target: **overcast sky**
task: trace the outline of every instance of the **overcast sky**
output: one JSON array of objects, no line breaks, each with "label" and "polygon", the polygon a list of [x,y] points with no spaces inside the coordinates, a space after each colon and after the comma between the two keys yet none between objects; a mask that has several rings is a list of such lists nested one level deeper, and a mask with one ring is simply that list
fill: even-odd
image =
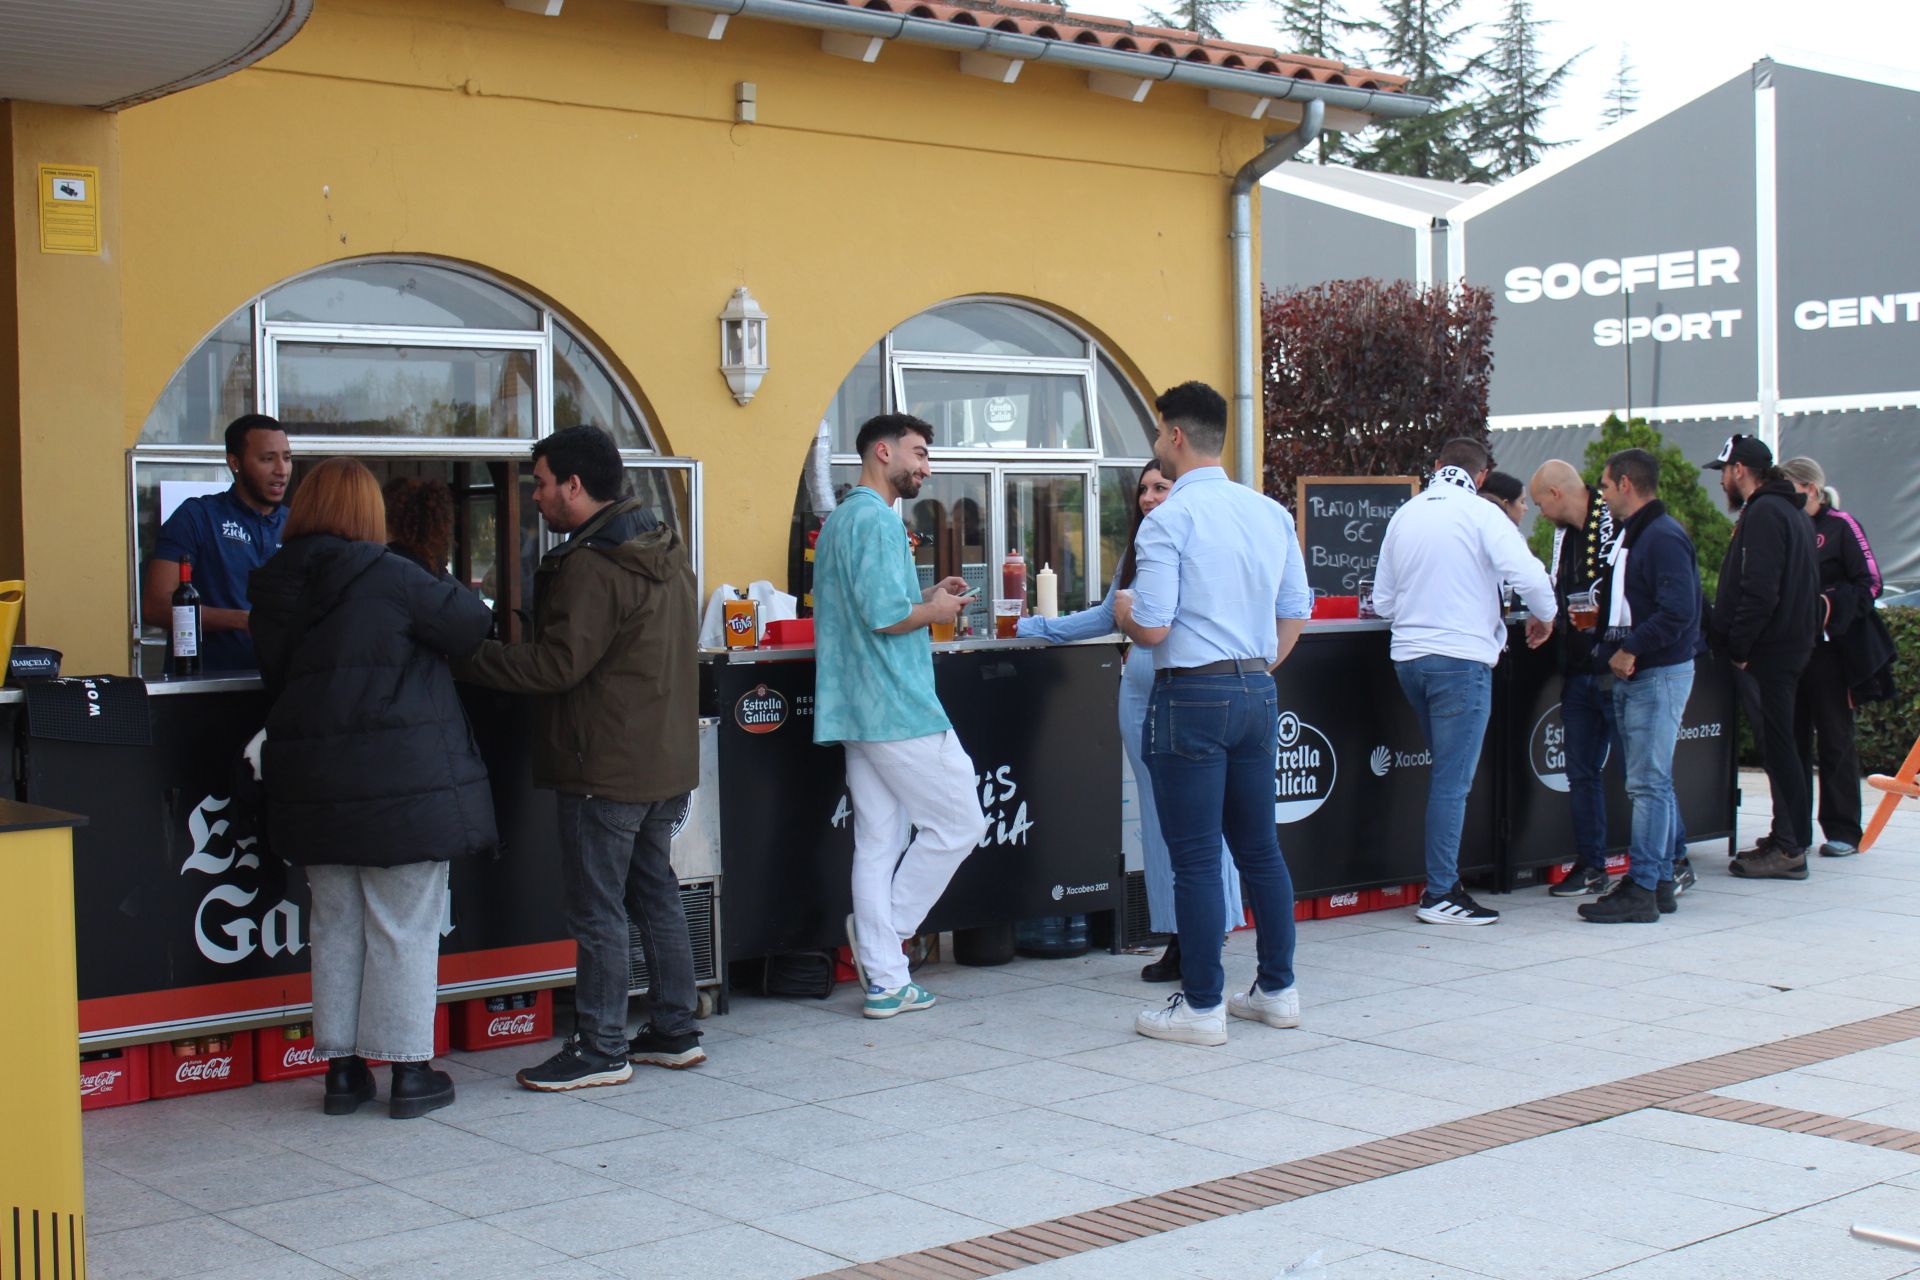
[{"label": "overcast sky", "polygon": [[[1534,16],[1552,21],[1542,32],[1543,48],[1555,65],[1584,49],[1588,51],[1574,67],[1547,131],[1550,138],[1576,143],[1598,131],[1605,97],[1625,48],[1641,93],[1640,109],[1672,104],[1726,79],[1765,55],[1790,60],[1795,51],[1920,73],[1920,0],[1830,0],[1814,5],[1777,0],[1533,0]],[[1274,27],[1271,4],[1250,0],[1246,8],[1221,23],[1228,38],[1270,46],[1283,44]],[[1507,6],[1504,0],[1468,0],[1463,14],[1488,25],[1467,40],[1465,47],[1478,52]],[[1149,6],[1129,0],[1073,0],[1072,7],[1140,20]],[[1345,0],[1350,17],[1377,14],[1377,0]]]}]

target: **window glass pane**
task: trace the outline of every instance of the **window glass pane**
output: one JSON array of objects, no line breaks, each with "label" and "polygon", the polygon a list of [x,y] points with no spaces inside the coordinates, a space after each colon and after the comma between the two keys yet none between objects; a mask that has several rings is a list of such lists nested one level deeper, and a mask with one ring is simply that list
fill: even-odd
[{"label": "window glass pane", "polygon": [[1099,513],[1100,517],[1100,562],[1091,586],[1103,599],[1105,590],[1118,570],[1131,536],[1136,494],[1141,472],[1139,467],[1103,467],[1100,471]]},{"label": "window glass pane", "polygon": [[687,545],[690,558],[694,555],[694,534],[691,491],[692,472],[684,467],[663,467],[629,466],[626,472],[629,492],[638,499],[661,520],[675,528]]},{"label": "window glass pane", "polygon": [[1050,567],[1058,577],[1057,599],[1063,612],[1078,609],[1088,598],[1088,577],[1086,561],[1087,481],[1085,475],[1012,475],[1005,476],[1006,529],[1009,546],[1020,551],[1027,562],[1027,607],[1031,611],[1036,601],[1036,576],[1043,567]]},{"label": "window glass pane", "polygon": [[1004,450],[1093,448],[1084,379],[1077,375],[933,370],[904,371],[905,411],[931,422],[936,430],[936,447]]},{"label": "window glass pane", "polygon": [[620,449],[653,451],[655,445],[640,418],[617,389],[612,377],[578,337],[556,323],[553,330],[553,356],[554,388],[553,427],[557,430],[584,423],[599,426],[608,431]]},{"label": "window glass pane", "polygon": [[836,454],[854,454],[858,428],[870,418],[886,411],[884,367],[882,344],[876,343],[864,353],[843,381],[823,416]]},{"label": "window glass pane", "polygon": [[810,448],[797,490],[789,541],[787,590],[800,601],[800,617],[811,616],[813,603],[811,597],[812,563],[807,554],[826,518],[858,482],[860,468],[856,465],[829,463],[828,438],[823,432]]},{"label": "window glass pane", "polygon": [[[233,480],[223,460],[210,458],[204,463],[135,462],[134,468],[134,530],[137,583],[143,583],[163,521],[184,499],[229,488]],[[166,631],[162,627],[141,625],[134,674],[151,680],[164,675],[168,646]]]},{"label": "window glass pane", "polygon": [[963,635],[968,628],[975,635],[991,635],[991,593],[987,588],[989,563],[990,505],[989,475],[985,473],[937,472],[926,481],[916,498],[905,502],[905,524],[917,541],[914,557],[923,590],[946,576],[959,575],[980,594],[963,612]]},{"label": "window glass pane", "polygon": [[268,321],[536,331],[541,325],[538,309],[500,288],[462,272],[418,263],[358,263],[319,272],[270,292],[264,299]]},{"label": "window glass pane", "polygon": [[278,348],[279,416],[293,434],[439,438],[533,438],[535,427],[536,360],[532,351],[282,343]]},{"label": "window glass pane", "polygon": [[1152,456],[1152,443],[1157,432],[1157,416],[1103,352],[1098,361],[1096,382],[1098,399],[1102,455],[1111,458],[1131,458],[1143,460]]},{"label": "window glass pane", "polygon": [[197,444],[222,442],[226,423],[253,410],[255,399],[252,311],[249,306],[235,313],[192,353],[168,384],[144,424],[140,442],[152,444]]},{"label": "window glass pane", "polygon": [[895,350],[979,355],[1084,358],[1087,354],[1087,342],[1063,324],[1036,311],[999,302],[961,302],[935,308],[906,321],[893,332]]}]

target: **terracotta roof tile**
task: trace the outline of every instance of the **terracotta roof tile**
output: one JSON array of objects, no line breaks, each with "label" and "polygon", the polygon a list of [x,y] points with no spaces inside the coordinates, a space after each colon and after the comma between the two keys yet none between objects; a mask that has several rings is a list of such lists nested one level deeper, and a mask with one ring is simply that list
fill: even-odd
[{"label": "terracotta roof tile", "polygon": [[925,0],[826,0],[850,6],[1046,39],[1098,45],[1111,49],[1256,72],[1338,86],[1397,93],[1407,91],[1407,77],[1357,68],[1333,61],[1233,41],[1199,38],[1192,32],[1133,23],[1126,20],[1080,13],[1042,0],[955,0],[951,3],[930,3]]}]

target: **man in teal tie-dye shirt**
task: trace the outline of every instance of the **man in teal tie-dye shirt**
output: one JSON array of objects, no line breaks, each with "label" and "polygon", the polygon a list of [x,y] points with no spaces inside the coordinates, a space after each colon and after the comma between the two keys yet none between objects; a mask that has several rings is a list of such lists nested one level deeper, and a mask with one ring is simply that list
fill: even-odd
[{"label": "man in teal tie-dye shirt", "polygon": [[915,497],[930,472],[931,425],[910,415],[890,414],[868,420],[857,435],[862,480],[825,522],[817,541],[814,587],[817,664],[815,740],[844,745],[854,815],[853,912],[847,920],[849,939],[865,990],[864,1015],[879,1019],[930,1006],[935,997],[911,981],[900,943],[913,936],[961,863],[985,835],[986,820],[978,801],[973,763],[958,741],[934,690],[930,625],[955,621],[964,608],[965,581],[951,576],[922,591],[906,529],[893,507],[895,500]]}]

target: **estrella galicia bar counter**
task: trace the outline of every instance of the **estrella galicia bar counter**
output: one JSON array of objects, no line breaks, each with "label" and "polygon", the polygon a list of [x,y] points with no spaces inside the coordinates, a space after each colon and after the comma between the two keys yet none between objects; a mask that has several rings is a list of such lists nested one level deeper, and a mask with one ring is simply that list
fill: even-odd
[{"label": "estrella galicia bar counter", "polygon": [[[296,1020],[309,1006],[305,878],[261,853],[234,822],[228,797],[237,753],[262,722],[266,697],[252,677],[157,683],[102,677],[58,682],[60,693],[83,700],[80,716],[52,714],[53,694],[0,689],[0,733],[12,748],[16,798],[88,816],[74,835],[81,1043],[97,1048]],[[1121,911],[1127,886],[1120,839],[1121,753],[1114,711],[1121,647],[1110,639],[1050,647],[1027,641],[964,641],[935,646],[936,687],[973,762],[990,829],[930,916],[928,929],[969,928],[1040,916]],[[799,647],[703,653],[702,781],[673,845],[702,983],[722,999],[726,962],[839,943],[850,894],[851,818],[841,751],[812,744],[813,651]],[[1386,625],[1369,621],[1311,622],[1277,678],[1281,719],[1274,816],[1301,897],[1419,881],[1429,757],[1391,669]],[[490,774],[503,842],[500,857],[456,861],[442,937],[442,998],[563,985],[572,979],[573,948],[561,920],[552,798],[530,782],[530,704],[520,697],[461,687]],[[1568,858],[1572,846],[1553,654],[1515,643],[1497,670],[1489,734],[1468,803],[1461,871],[1511,884],[1520,872]],[[1691,839],[1730,837],[1736,796],[1734,694],[1726,663],[1702,657],[1676,755],[1676,790]],[[1625,847],[1628,813],[1619,762],[1608,765],[1611,848]],[[119,742],[78,721],[110,722],[126,734]],[[636,954],[635,987],[644,986],[644,957]]]},{"label": "estrella galicia bar counter", "polygon": [[[1046,915],[1116,911],[1125,901],[1120,858],[1121,752],[1115,716],[1121,650],[1114,639],[1050,647],[1024,640],[962,640],[935,645],[936,691],[973,762],[982,805],[990,820],[983,844],[963,864],[927,921],[927,930],[963,929]],[[842,749],[813,744],[814,650],[802,646],[703,651],[702,714],[718,719],[721,844],[727,871],[723,931],[730,960],[841,944],[851,900],[852,818]]]}]

